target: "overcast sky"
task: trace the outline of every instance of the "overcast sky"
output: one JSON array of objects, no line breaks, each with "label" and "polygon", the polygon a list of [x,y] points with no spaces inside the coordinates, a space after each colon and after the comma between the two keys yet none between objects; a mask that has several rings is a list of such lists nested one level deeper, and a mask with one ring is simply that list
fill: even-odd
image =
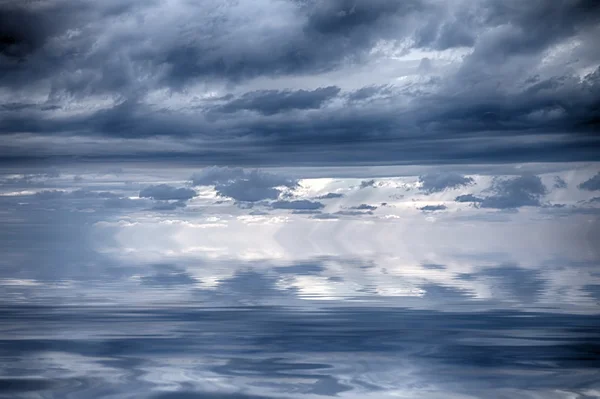
[{"label": "overcast sky", "polygon": [[600,283],[600,0],[0,0],[0,398],[299,399],[303,398],[564,399],[600,397],[598,348]]},{"label": "overcast sky", "polygon": [[600,4],[593,0],[408,0],[330,0],[185,1],[181,0],[33,1],[0,1],[0,152],[3,162],[94,158],[106,160],[182,160],[199,164],[288,165],[391,163],[467,163],[599,160],[598,128],[600,88],[600,52],[596,39],[600,34]]}]

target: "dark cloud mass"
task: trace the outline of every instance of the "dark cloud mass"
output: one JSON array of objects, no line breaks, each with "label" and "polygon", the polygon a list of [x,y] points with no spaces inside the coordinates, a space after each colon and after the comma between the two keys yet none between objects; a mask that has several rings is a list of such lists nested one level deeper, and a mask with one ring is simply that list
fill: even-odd
[{"label": "dark cloud mass", "polygon": [[597,133],[600,116],[600,56],[595,39],[600,33],[600,6],[593,0],[486,1],[368,0],[225,2],[211,0],[197,4],[192,2],[140,1],[8,1],[0,2],[0,134],[6,137],[0,145],[3,162],[22,162],[82,159],[153,160],[177,159],[208,164],[267,165],[395,163],[439,163],[598,160],[600,144]]},{"label": "dark cloud mass", "polygon": [[243,110],[255,111],[264,115],[273,115],[284,111],[296,109],[304,110],[320,108],[324,102],[336,96],[340,91],[339,87],[329,86],[331,87],[320,88],[310,91],[305,90],[291,91],[278,91],[274,90],[245,93],[242,97],[231,101],[222,106],[216,109],[225,113],[232,113]]},{"label": "dark cloud mass", "polygon": [[578,188],[588,191],[599,191],[600,189],[600,173],[599,171],[596,175],[578,185]]},{"label": "dark cloud mass", "polygon": [[348,95],[348,99],[351,101],[359,101],[366,100],[375,96],[379,94],[388,94],[386,95],[392,94],[392,89],[388,86],[367,86],[353,92]]},{"label": "dark cloud mass", "polygon": [[157,200],[161,200],[165,201],[170,200],[175,200],[184,201],[189,200],[198,195],[193,189],[187,188],[176,188],[172,186],[165,184],[161,184],[159,185],[154,185],[147,187],[140,191],[139,196],[141,198],[149,198]]},{"label": "dark cloud mass", "polygon": [[[60,33],[64,29],[65,19],[69,12],[58,3],[37,6],[28,2],[4,1],[0,4],[0,54],[9,60],[19,61],[42,48],[50,38]],[[10,65],[7,61],[6,66]]]},{"label": "dark cloud mass", "polygon": [[240,168],[226,168],[213,167],[205,169],[198,173],[193,175],[191,179],[194,186],[214,186],[218,194],[223,197],[228,197],[240,202],[254,202],[271,199],[277,199],[283,191],[282,188],[292,189],[298,186],[297,180],[292,179],[276,174],[255,170],[248,171]]},{"label": "dark cloud mass", "polygon": [[541,197],[547,193],[547,189],[542,182],[540,177],[532,175],[525,175],[520,177],[505,179],[496,178],[489,189],[493,194],[484,198],[480,203],[481,208],[508,209],[512,209],[527,206],[541,206]]},{"label": "dark cloud mass", "polygon": [[420,189],[428,193],[440,192],[449,189],[454,189],[470,185],[474,183],[473,179],[469,177],[466,177],[456,173],[433,173],[420,176],[419,181],[421,185]]},{"label": "dark cloud mass", "polygon": [[365,180],[360,183],[359,188],[362,189],[370,187],[375,187],[376,183],[375,180]]}]

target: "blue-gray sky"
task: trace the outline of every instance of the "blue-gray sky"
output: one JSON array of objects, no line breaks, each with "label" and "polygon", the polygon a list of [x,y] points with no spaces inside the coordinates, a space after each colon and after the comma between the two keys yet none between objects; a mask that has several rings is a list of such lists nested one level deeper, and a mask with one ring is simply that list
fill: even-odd
[{"label": "blue-gray sky", "polygon": [[391,163],[423,164],[598,160],[599,148],[600,54],[595,38],[600,34],[600,5],[595,0],[539,0],[528,2],[513,0],[421,0],[397,1],[336,0],[321,2],[312,0],[206,1],[76,1],[65,0],[19,1],[0,1],[0,154],[3,162],[66,161],[74,159],[187,161],[198,164],[289,165]]}]

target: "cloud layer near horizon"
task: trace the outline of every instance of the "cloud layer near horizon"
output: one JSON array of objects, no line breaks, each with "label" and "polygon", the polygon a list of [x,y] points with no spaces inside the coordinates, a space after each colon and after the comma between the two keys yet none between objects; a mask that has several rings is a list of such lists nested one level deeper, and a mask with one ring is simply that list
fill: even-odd
[{"label": "cloud layer near horizon", "polygon": [[[166,290],[172,300],[208,299],[212,303],[260,303],[323,300],[342,306],[349,297],[396,302],[400,297],[404,306],[437,307],[446,301],[486,300],[486,306],[505,307],[505,301],[515,300],[524,305],[558,303],[587,307],[595,290],[586,286],[599,283],[593,272],[600,256],[596,247],[600,208],[589,186],[597,175],[598,166],[554,165],[544,173],[486,174],[427,169],[389,177],[363,176],[342,178],[309,178],[306,169],[251,169],[216,167],[200,169],[176,168],[160,171],[148,168],[103,171],[81,167],[21,173],[0,174],[4,258],[0,263],[0,295],[10,300],[12,293],[20,292],[33,302],[43,295],[63,295],[57,284],[74,284],[66,293],[80,293],[91,300],[97,294],[111,300],[142,301],[156,289]],[[84,287],[99,281],[112,281],[88,293]],[[571,264],[576,273],[564,272],[564,262]]]}]

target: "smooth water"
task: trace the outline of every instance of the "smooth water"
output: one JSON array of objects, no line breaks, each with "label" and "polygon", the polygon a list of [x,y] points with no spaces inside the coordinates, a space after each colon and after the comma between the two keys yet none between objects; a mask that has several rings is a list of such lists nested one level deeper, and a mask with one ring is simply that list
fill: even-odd
[{"label": "smooth water", "polygon": [[[419,192],[410,177],[380,179],[375,185],[356,179],[305,179],[291,195],[324,202],[323,210],[275,209],[267,203],[237,203],[215,195],[212,189],[196,188],[197,196],[184,206],[155,208],[153,203],[137,197],[142,187],[159,182],[184,185],[177,176],[156,176],[144,171],[123,176],[92,174],[81,184],[68,175],[17,188],[5,183],[2,197],[0,241],[0,398],[74,398],[154,398],[159,399],[224,398],[441,398],[571,399],[600,397],[600,278],[596,208],[542,207],[503,211],[488,210],[452,202],[457,192],[430,194]],[[420,210],[424,205],[443,201],[448,207],[442,211]],[[581,192],[559,194],[581,204]],[[344,196],[324,196],[336,190]]]},{"label": "smooth water", "polygon": [[0,344],[4,376],[0,379],[1,397],[46,398],[264,398],[321,397],[326,396],[380,398],[389,397],[592,398],[600,393],[600,321],[586,316],[546,313],[499,311],[445,313],[394,308],[365,307],[327,308],[312,310],[277,307],[155,307],[145,308],[14,306],[1,309],[2,337]]}]

